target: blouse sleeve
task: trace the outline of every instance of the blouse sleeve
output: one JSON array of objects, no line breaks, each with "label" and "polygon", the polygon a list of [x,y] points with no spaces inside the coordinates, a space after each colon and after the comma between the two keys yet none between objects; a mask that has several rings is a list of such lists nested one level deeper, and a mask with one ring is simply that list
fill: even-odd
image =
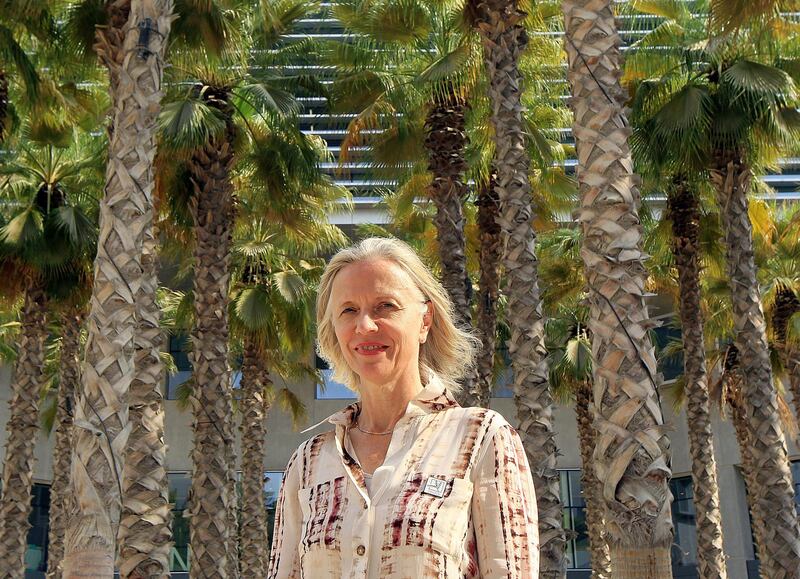
[{"label": "blouse sleeve", "polygon": [[274,524],[274,528],[267,579],[296,579],[300,578],[299,547],[302,515],[299,503],[298,492],[300,488],[300,469],[298,457],[299,451],[292,456],[288,464],[283,483],[279,494]]},{"label": "blouse sleeve", "polygon": [[474,472],[474,491],[472,503],[472,518],[474,526],[480,575],[483,579],[537,579],[539,566],[539,548],[537,506],[530,468],[519,436],[511,426],[503,425],[494,435],[478,456]]}]

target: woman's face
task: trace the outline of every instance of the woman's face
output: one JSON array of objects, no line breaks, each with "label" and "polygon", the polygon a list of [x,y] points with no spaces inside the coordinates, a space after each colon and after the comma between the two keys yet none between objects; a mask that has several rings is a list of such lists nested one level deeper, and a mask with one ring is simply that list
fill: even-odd
[{"label": "woman's face", "polygon": [[386,260],[371,260],[347,265],[336,275],[332,287],[329,310],[339,345],[350,368],[360,377],[362,387],[392,383],[418,375],[419,346],[426,339],[432,318],[432,308],[408,275],[394,262]]}]

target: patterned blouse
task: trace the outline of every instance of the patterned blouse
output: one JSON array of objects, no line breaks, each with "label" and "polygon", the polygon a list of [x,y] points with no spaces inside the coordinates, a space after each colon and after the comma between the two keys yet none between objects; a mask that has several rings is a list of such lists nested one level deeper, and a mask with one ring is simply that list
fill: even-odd
[{"label": "patterned blouse", "polygon": [[538,577],[538,535],[536,501],[528,462],[517,433],[498,412],[479,408],[461,408],[436,377],[409,404],[405,416],[396,424],[384,463],[374,471],[369,494],[358,461],[346,450],[345,437],[359,410],[357,402],[327,419],[336,429],[318,435],[303,443],[290,459],[278,502],[268,579],[368,578],[373,579],[486,578],[530,579]]}]

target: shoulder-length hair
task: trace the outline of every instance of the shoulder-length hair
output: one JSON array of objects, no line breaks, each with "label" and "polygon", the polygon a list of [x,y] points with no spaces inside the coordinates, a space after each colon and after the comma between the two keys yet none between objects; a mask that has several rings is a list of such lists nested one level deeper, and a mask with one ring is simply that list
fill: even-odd
[{"label": "shoulder-length hair", "polygon": [[372,237],[337,252],[329,262],[321,277],[316,304],[317,338],[317,349],[319,356],[327,362],[333,371],[333,379],[358,392],[359,388],[359,377],[347,364],[336,337],[330,307],[330,301],[334,279],[343,268],[354,263],[373,260],[389,260],[404,270],[427,300],[432,303],[433,317],[427,339],[420,347],[419,361],[420,375],[425,382],[433,371],[451,392],[458,392],[461,387],[459,381],[473,364],[479,341],[470,333],[457,327],[454,322],[454,309],[448,293],[409,245],[397,239]]}]

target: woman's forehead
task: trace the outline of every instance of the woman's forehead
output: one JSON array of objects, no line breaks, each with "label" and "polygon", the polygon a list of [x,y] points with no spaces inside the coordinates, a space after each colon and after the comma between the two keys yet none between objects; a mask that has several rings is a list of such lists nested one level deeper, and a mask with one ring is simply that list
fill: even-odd
[{"label": "woman's forehead", "polygon": [[413,296],[419,292],[410,277],[399,265],[387,260],[372,260],[370,261],[353,263],[346,266],[336,275],[332,287],[331,300],[336,302],[359,297],[395,296],[399,298]]}]

